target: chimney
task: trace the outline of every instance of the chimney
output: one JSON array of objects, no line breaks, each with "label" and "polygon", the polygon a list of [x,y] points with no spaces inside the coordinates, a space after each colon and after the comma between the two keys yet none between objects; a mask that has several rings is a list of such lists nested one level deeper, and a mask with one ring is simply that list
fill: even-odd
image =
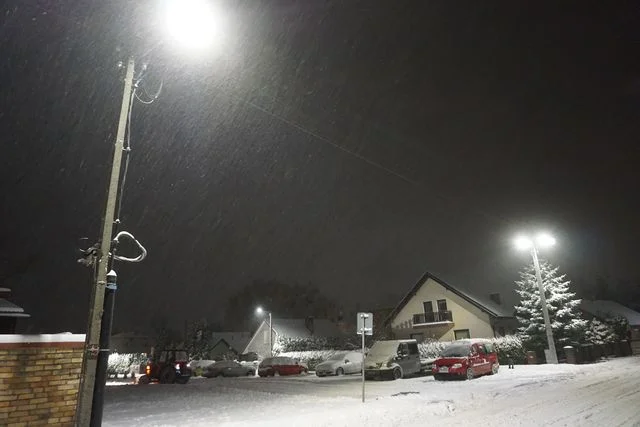
[{"label": "chimney", "polygon": [[501,305],[501,298],[500,293],[491,293],[490,296],[491,301],[495,302],[496,304]]},{"label": "chimney", "polygon": [[305,320],[305,325],[308,330],[312,336],[314,333],[314,317],[312,316],[308,316]]}]

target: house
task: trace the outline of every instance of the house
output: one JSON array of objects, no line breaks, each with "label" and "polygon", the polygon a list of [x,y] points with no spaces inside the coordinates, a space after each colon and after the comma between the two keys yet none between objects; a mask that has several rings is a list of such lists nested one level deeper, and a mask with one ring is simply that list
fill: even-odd
[{"label": "house", "polygon": [[109,346],[112,351],[123,354],[132,353],[149,353],[154,345],[156,340],[152,337],[148,335],[136,332],[120,332],[122,333],[113,334],[110,338],[110,344]]},{"label": "house", "polygon": [[499,294],[491,294],[489,301],[482,300],[462,290],[427,272],[418,281],[390,314],[385,323],[395,338],[400,339],[414,338],[420,342],[427,339],[446,341],[468,338],[489,338],[514,333],[517,328],[517,321],[514,316],[514,308],[502,304]]},{"label": "house", "polygon": [[29,314],[25,313],[23,308],[13,303],[7,299],[10,295],[11,291],[9,288],[0,287],[0,334],[16,334],[17,320],[23,318],[30,318]]},{"label": "house", "polygon": [[246,347],[251,339],[251,332],[212,332],[212,342],[214,343],[212,349],[209,353],[211,358],[215,360],[224,359],[229,359],[233,360],[238,358],[238,357]]},{"label": "house", "polygon": [[[304,319],[293,319],[273,318],[272,323],[273,339],[272,337],[273,348],[275,349],[279,338],[309,338],[313,337],[326,338],[337,338],[344,337],[344,334],[336,324],[327,319],[316,319],[312,317]],[[255,352],[259,357],[263,358],[270,354],[269,343],[269,321],[265,319],[259,326],[242,353],[250,353]]]},{"label": "house", "polygon": [[620,316],[624,318],[628,321],[631,332],[632,348],[634,354],[640,354],[640,313],[614,301],[608,300],[581,300],[580,308],[585,318],[589,319],[595,317],[601,320],[605,320],[612,317]]}]

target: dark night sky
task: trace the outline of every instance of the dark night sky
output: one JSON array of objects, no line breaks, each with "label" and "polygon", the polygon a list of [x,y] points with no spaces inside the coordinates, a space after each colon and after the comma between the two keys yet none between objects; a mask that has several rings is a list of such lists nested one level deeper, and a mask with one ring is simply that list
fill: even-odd
[{"label": "dark night sky", "polygon": [[[258,278],[313,285],[351,307],[359,300],[364,308],[394,304],[426,270],[480,295],[497,290],[512,298],[513,281],[527,257],[514,251],[510,240],[516,231],[544,228],[554,232],[560,243],[547,256],[582,287],[598,274],[632,281],[640,277],[636,247],[640,241],[639,200],[640,11],[636,2],[489,2],[258,0],[225,3],[227,36],[218,50],[199,61],[158,47],[150,60],[149,90],[164,78],[164,90],[154,105],[134,105],[132,128],[133,153],[123,208],[122,222],[150,251],[143,264],[118,266],[121,285],[117,298],[115,329],[145,328],[162,311],[176,322],[205,316],[219,320],[228,295]],[[76,263],[80,237],[97,238],[105,197],[106,183],[122,88],[116,61],[126,59],[126,50],[144,51],[162,37],[162,28],[153,18],[158,2],[106,2],[10,0],[0,15],[0,132],[2,152],[0,159],[0,280],[13,289],[14,300],[32,314],[31,331],[84,331],[88,297],[88,271]]]}]

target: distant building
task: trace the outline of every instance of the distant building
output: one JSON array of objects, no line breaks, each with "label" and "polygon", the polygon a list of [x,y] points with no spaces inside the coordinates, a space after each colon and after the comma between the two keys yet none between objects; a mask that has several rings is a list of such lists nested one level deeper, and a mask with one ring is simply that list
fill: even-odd
[{"label": "distant building", "polygon": [[211,358],[215,360],[225,359],[229,360],[233,360],[237,359],[246,347],[251,339],[251,332],[213,332],[212,335],[213,348],[209,353]]},{"label": "distant building", "polygon": [[499,294],[491,294],[488,300],[480,299],[458,288],[427,272],[412,288],[386,319],[385,325],[396,339],[414,338],[420,342],[429,339],[448,341],[467,338],[488,338],[507,335],[515,332],[518,326],[514,314],[514,307],[503,306]]},{"label": "distant building", "polygon": [[[273,334],[272,341],[275,349],[278,338],[309,338],[313,337],[326,338],[343,338],[345,335],[337,324],[327,319],[316,319],[312,317],[304,319],[292,319],[272,318],[272,325]],[[260,325],[245,348],[243,353],[255,353],[262,358],[267,357],[269,353],[269,321],[265,319]]]},{"label": "distant building", "polygon": [[17,323],[18,319],[30,318],[30,315],[26,313],[23,308],[6,299],[10,297],[11,291],[9,288],[0,287],[0,334],[15,334],[16,332]]}]

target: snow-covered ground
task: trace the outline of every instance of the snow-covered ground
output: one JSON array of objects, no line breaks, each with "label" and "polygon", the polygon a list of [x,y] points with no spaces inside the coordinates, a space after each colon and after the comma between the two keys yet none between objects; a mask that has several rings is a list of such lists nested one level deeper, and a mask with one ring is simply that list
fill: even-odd
[{"label": "snow-covered ground", "polygon": [[361,382],[358,376],[318,378],[312,375],[296,377],[192,379],[187,385],[160,385],[107,387],[104,426],[232,426],[249,425],[272,426],[407,426],[433,424],[440,426],[476,426],[480,425],[503,426],[640,426],[640,357],[627,357],[590,365],[555,365],[517,366],[513,371],[502,367],[497,375],[478,378],[471,381],[435,382],[431,376],[384,382],[366,382],[366,403],[361,403]]}]

